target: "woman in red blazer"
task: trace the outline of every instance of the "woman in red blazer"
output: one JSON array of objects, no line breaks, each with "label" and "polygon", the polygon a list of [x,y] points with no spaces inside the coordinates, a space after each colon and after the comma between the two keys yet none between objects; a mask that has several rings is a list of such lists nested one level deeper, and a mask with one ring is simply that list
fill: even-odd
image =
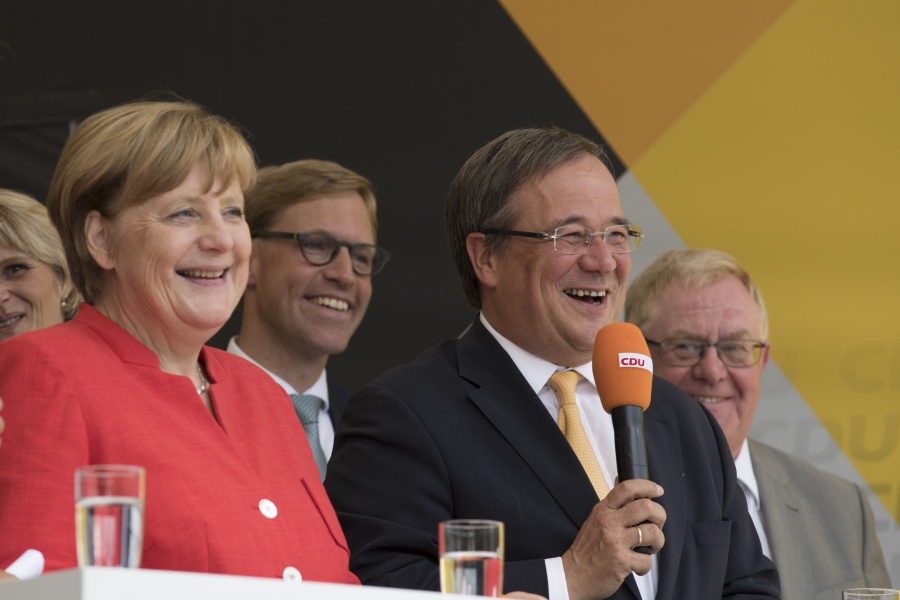
[{"label": "woman in red blazer", "polygon": [[243,194],[257,175],[251,151],[236,128],[191,103],[141,102],[108,109],[85,120],[66,143],[51,184],[47,207],[63,241],[74,282],[86,301],[71,322],[16,336],[0,344],[0,389],[7,426],[0,451],[0,565],[8,564],[30,546],[44,552],[47,571],[76,567],[73,476],[77,466],[107,463],[132,464],[146,467],[146,502],[142,567],[350,583],[358,581],[348,569],[349,551],[289,399],[266,374],[241,359],[203,345],[230,317],[246,285],[251,242],[243,214]]}]

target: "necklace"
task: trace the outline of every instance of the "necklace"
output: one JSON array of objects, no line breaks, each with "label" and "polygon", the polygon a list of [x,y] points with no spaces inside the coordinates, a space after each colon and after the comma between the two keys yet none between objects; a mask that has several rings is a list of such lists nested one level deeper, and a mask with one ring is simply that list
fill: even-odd
[{"label": "necklace", "polygon": [[197,370],[200,378],[201,384],[196,390],[198,395],[202,395],[208,390],[208,383],[198,362],[197,365]]}]

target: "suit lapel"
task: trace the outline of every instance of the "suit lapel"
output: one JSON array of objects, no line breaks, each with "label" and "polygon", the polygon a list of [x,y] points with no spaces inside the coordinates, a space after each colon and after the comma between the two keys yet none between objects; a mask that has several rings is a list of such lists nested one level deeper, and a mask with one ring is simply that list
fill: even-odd
[{"label": "suit lapel", "polygon": [[329,407],[328,411],[333,427],[337,428],[339,422],[345,409],[349,399],[349,393],[343,389],[333,385],[328,380]]},{"label": "suit lapel", "polygon": [[802,546],[806,536],[803,509],[805,502],[795,491],[796,482],[792,482],[781,468],[781,462],[765,447],[748,438],[750,456],[759,489],[763,523],[773,559],[780,573],[791,574],[781,579],[782,597],[809,598],[813,593],[811,550]]},{"label": "suit lapel", "polygon": [[647,446],[650,479],[662,486],[665,491],[664,495],[657,500],[666,511],[666,522],[663,529],[665,536],[665,545],[658,555],[658,576],[656,600],[670,600],[674,598],[675,586],[684,543],[687,514],[685,503],[686,494],[683,477],[684,469],[681,452],[676,450],[682,446],[675,416],[671,407],[664,403],[656,401],[655,393],[644,416],[645,437]]},{"label": "suit lapel", "polygon": [[469,394],[472,401],[528,465],[578,529],[597,502],[596,493],[576,456],[539,399],[508,355],[477,319],[460,340],[458,348],[459,374],[477,387]]}]

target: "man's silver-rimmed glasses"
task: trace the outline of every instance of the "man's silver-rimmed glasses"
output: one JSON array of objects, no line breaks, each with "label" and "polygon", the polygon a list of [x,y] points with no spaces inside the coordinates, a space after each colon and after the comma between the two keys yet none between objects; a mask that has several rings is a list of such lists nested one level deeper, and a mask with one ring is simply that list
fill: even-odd
[{"label": "man's silver-rimmed glasses", "polygon": [[612,253],[628,253],[637,249],[644,235],[640,227],[632,224],[621,224],[611,226],[602,231],[591,232],[586,227],[579,225],[568,225],[556,228],[552,234],[497,228],[485,228],[482,233],[490,235],[520,236],[553,242],[554,251],[567,254],[581,254],[587,251],[594,237],[599,237],[609,248]]}]

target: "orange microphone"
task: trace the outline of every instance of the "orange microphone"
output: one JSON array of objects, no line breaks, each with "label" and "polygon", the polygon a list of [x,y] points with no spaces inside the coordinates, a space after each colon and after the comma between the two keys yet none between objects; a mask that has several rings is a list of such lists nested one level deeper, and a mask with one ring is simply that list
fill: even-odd
[{"label": "orange microphone", "polygon": [[594,346],[592,367],[598,392],[604,409],[612,416],[615,439],[616,458],[619,480],[638,479],[649,479],[647,456],[643,425],[643,412],[650,405],[653,374],[653,368],[647,344],[640,329],[631,323],[617,322],[601,328],[597,335]]}]

